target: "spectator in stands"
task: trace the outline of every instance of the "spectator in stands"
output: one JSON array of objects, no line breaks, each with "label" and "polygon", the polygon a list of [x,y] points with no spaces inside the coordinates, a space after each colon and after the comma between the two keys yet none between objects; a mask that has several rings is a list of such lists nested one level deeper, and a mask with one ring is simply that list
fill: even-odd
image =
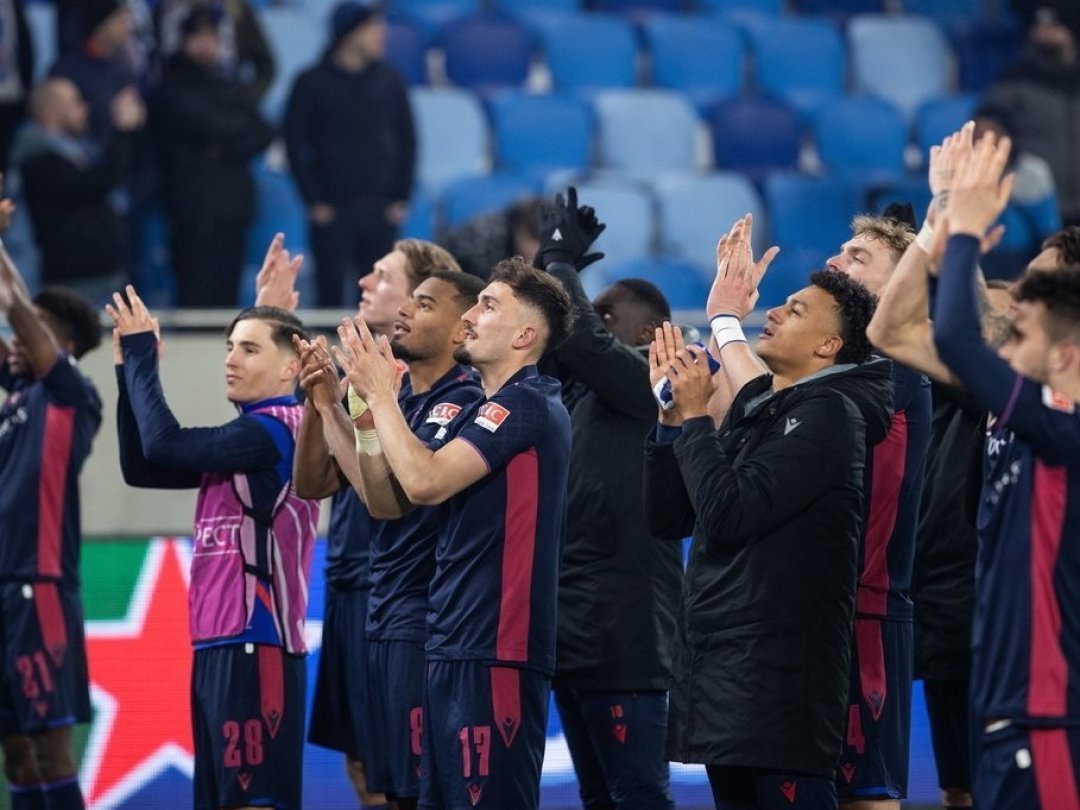
[{"label": "spectator in stands", "polygon": [[33,73],[33,47],[23,8],[23,0],[0,0],[0,172],[7,172],[8,158],[16,130],[26,117],[28,96],[31,88]]},{"label": "spectator in stands", "polygon": [[317,304],[322,307],[342,307],[346,281],[369,272],[377,259],[390,251],[398,228],[406,216],[415,165],[415,130],[404,82],[398,73],[383,61],[387,29],[382,13],[360,2],[339,3],[332,14],[330,45],[320,62],[300,75],[292,88],[285,117],[285,133],[292,172],[308,208],[310,241],[316,264]]},{"label": "spectator in stands", "polygon": [[540,198],[527,198],[514,203],[505,210],[475,217],[459,227],[445,229],[436,240],[457,258],[465,272],[487,279],[495,263],[508,256],[519,255],[531,262],[539,246],[538,216],[541,204]]},{"label": "spectator in stands", "polygon": [[[1012,153],[1009,170],[1015,173],[1016,179],[1009,205],[1003,217],[1007,230],[997,248],[982,258],[981,267],[987,278],[1014,279],[1022,273],[1027,264],[1039,251],[1043,241],[1062,227],[1056,190],[1051,169],[1045,160],[1029,152],[1018,149]],[[984,104],[974,114],[975,126],[974,137],[977,142],[988,131],[998,137],[1016,138],[1016,127],[1009,111]]]},{"label": "spectator in stands", "polygon": [[20,168],[36,239],[42,255],[42,274],[44,283],[69,287],[91,301],[101,303],[125,280],[126,258],[126,230],[124,220],[116,208],[114,191],[124,182],[132,165],[135,138],[145,122],[146,111],[137,94],[117,93],[110,106],[111,136],[104,152],[88,136],[88,107],[75,84],[65,78],[53,77],[36,86],[31,96],[32,123],[19,134],[12,161]]},{"label": "spectator in stands", "polygon": [[1014,0],[1014,6],[1031,22],[1027,52],[1021,62],[990,89],[985,100],[995,108],[1011,111],[1016,128],[1016,139],[1023,149],[1046,160],[1050,165],[1059,195],[1062,218],[1066,224],[1080,224],[1080,163],[1074,159],[1075,145],[1080,142],[1080,5],[1073,0]]},{"label": "spectator in stands", "polygon": [[170,229],[170,250],[180,306],[231,307],[236,303],[243,264],[247,231],[255,213],[255,190],[249,162],[271,142],[272,130],[260,117],[248,87],[219,73],[221,45],[218,14],[211,8],[199,6],[181,24],[181,46],[166,67],[152,110],[161,161],[161,177]]},{"label": "spectator in stands", "polygon": [[81,0],[77,14],[81,47],[61,54],[49,74],[69,79],[75,84],[89,107],[89,135],[102,148],[106,147],[113,128],[111,106],[117,94],[138,95],[141,76],[135,55],[136,47],[132,14],[123,0]]},{"label": "spectator in stands", "polygon": [[228,76],[247,85],[256,101],[260,101],[271,85],[275,72],[274,58],[256,14],[248,0],[163,0],[157,5],[155,13],[160,58],[167,59],[180,47],[180,24],[194,8],[201,6],[213,8],[219,15],[219,36],[221,43],[221,65]]}]

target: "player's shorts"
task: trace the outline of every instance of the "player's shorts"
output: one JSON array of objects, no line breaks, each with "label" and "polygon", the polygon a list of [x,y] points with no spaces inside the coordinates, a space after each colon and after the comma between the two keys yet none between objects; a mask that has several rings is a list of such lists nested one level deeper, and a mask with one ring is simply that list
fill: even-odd
[{"label": "player's shorts", "polygon": [[194,776],[195,810],[229,807],[263,806],[287,810],[300,810],[302,790],[303,724],[306,672],[305,657],[287,654],[281,647],[249,644],[230,644],[195,651],[191,695],[195,757]]},{"label": "player's shorts", "polygon": [[956,790],[971,791],[971,751],[970,740],[972,731],[969,721],[969,682],[965,680],[925,680],[923,686],[939,786],[944,790]]},{"label": "player's shorts", "polygon": [[1080,783],[1076,780],[1080,770],[1080,727],[1061,727],[1041,728],[1010,725],[1004,728],[984,733],[978,743],[979,754],[975,769],[973,796],[975,807],[997,810],[1054,810],[1058,808],[1074,808],[1080,805]]},{"label": "player's shorts", "polygon": [[911,696],[913,673],[913,623],[856,617],[854,627],[848,712],[846,719],[842,753],[837,772],[837,788],[840,798],[902,799],[906,797],[909,763]]},{"label": "player's shorts", "polygon": [[40,581],[32,583],[7,582],[0,585],[0,647],[3,653],[3,669],[0,675],[0,736],[40,733],[49,729],[89,722],[91,716],[82,607],[78,587]]},{"label": "player's shorts", "polygon": [[422,771],[419,807],[425,810],[536,810],[539,802],[539,785],[545,742],[551,677],[529,670],[490,665],[476,661],[428,661],[425,688]]},{"label": "player's shorts", "polygon": [[835,782],[828,778],[799,773],[747,767],[729,766],[707,766],[706,770],[717,810],[742,810],[747,807],[753,807],[759,810],[834,810],[837,806],[837,794]]},{"label": "player's shorts", "polygon": [[338,589],[328,584],[319,661],[307,741],[319,746],[343,752],[350,757],[367,762],[370,755],[367,732],[368,724],[368,651],[366,630],[368,593],[366,589]]},{"label": "player's shorts", "polygon": [[419,795],[423,722],[423,699],[425,668],[425,652],[423,642],[370,640],[368,644],[369,658],[369,738],[380,742],[371,748],[366,764],[368,791],[388,794],[396,798],[414,798]]}]

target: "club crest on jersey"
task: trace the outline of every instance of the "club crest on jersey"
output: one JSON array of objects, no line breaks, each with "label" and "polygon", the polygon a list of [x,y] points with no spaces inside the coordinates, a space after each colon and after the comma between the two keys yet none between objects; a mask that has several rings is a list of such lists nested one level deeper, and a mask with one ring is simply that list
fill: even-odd
[{"label": "club crest on jersey", "polygon": [[477,416],[474,422],[489,431],[494,433],[510,415],[511,411],[496,403],[488,402],[481,407]]},{"label": "club crest on jersey", "polygon": [[433,423],[445,427],[459,414],[462,409],[459,405],[449,402],[442,402],[433,406],[429,412],[426,423]]},{"label": "club crest on jersey", "polygon": [[1048,408],[1068,414],[1074,414],[1076,403],[1069,396],[1055,391],[1049,385],[1044,385],[1042,392],[1043,403]]}]

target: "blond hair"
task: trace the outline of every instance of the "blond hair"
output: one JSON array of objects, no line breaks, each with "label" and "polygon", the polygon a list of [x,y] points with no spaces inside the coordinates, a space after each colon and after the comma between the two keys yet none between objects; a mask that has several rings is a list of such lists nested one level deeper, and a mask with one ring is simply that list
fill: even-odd
[{"label": "blond hair", "polygon": [[410,291],[414,289],[435,270],[445,270],[453,272],[462,272],[461,268],[455,258],[445,249],[429,241],[411,238],[397,240],[393,246],[393,250],[402,252],[407,259],[406,273],[409,283]]},{"label": "blond hair", "polygon": [[898,261],[906,250],[915,239],[916,235],[908,225],[892,218],[867,215],[856,215],[851,224],[851,229],[854,236],[865,236],[871,240],[881,242],[889,248],[893,255],[894,261]]}]

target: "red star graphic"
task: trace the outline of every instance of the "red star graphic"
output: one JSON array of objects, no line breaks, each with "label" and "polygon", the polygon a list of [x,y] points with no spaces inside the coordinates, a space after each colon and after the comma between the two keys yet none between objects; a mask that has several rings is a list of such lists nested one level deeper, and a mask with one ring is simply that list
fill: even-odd
[{"label": "red star graphic", "polygon": [[160,540],[151,542],[124,620],[87,622],[89,669],[97,715],[83,765],[83,781],[90,806],[113,806],[167,766],[173,765],[190,775],[193,767],[193,745],[191,736],[189,691],[192,657],[188,631],[187,576],[188,555],[181,540]]}]

